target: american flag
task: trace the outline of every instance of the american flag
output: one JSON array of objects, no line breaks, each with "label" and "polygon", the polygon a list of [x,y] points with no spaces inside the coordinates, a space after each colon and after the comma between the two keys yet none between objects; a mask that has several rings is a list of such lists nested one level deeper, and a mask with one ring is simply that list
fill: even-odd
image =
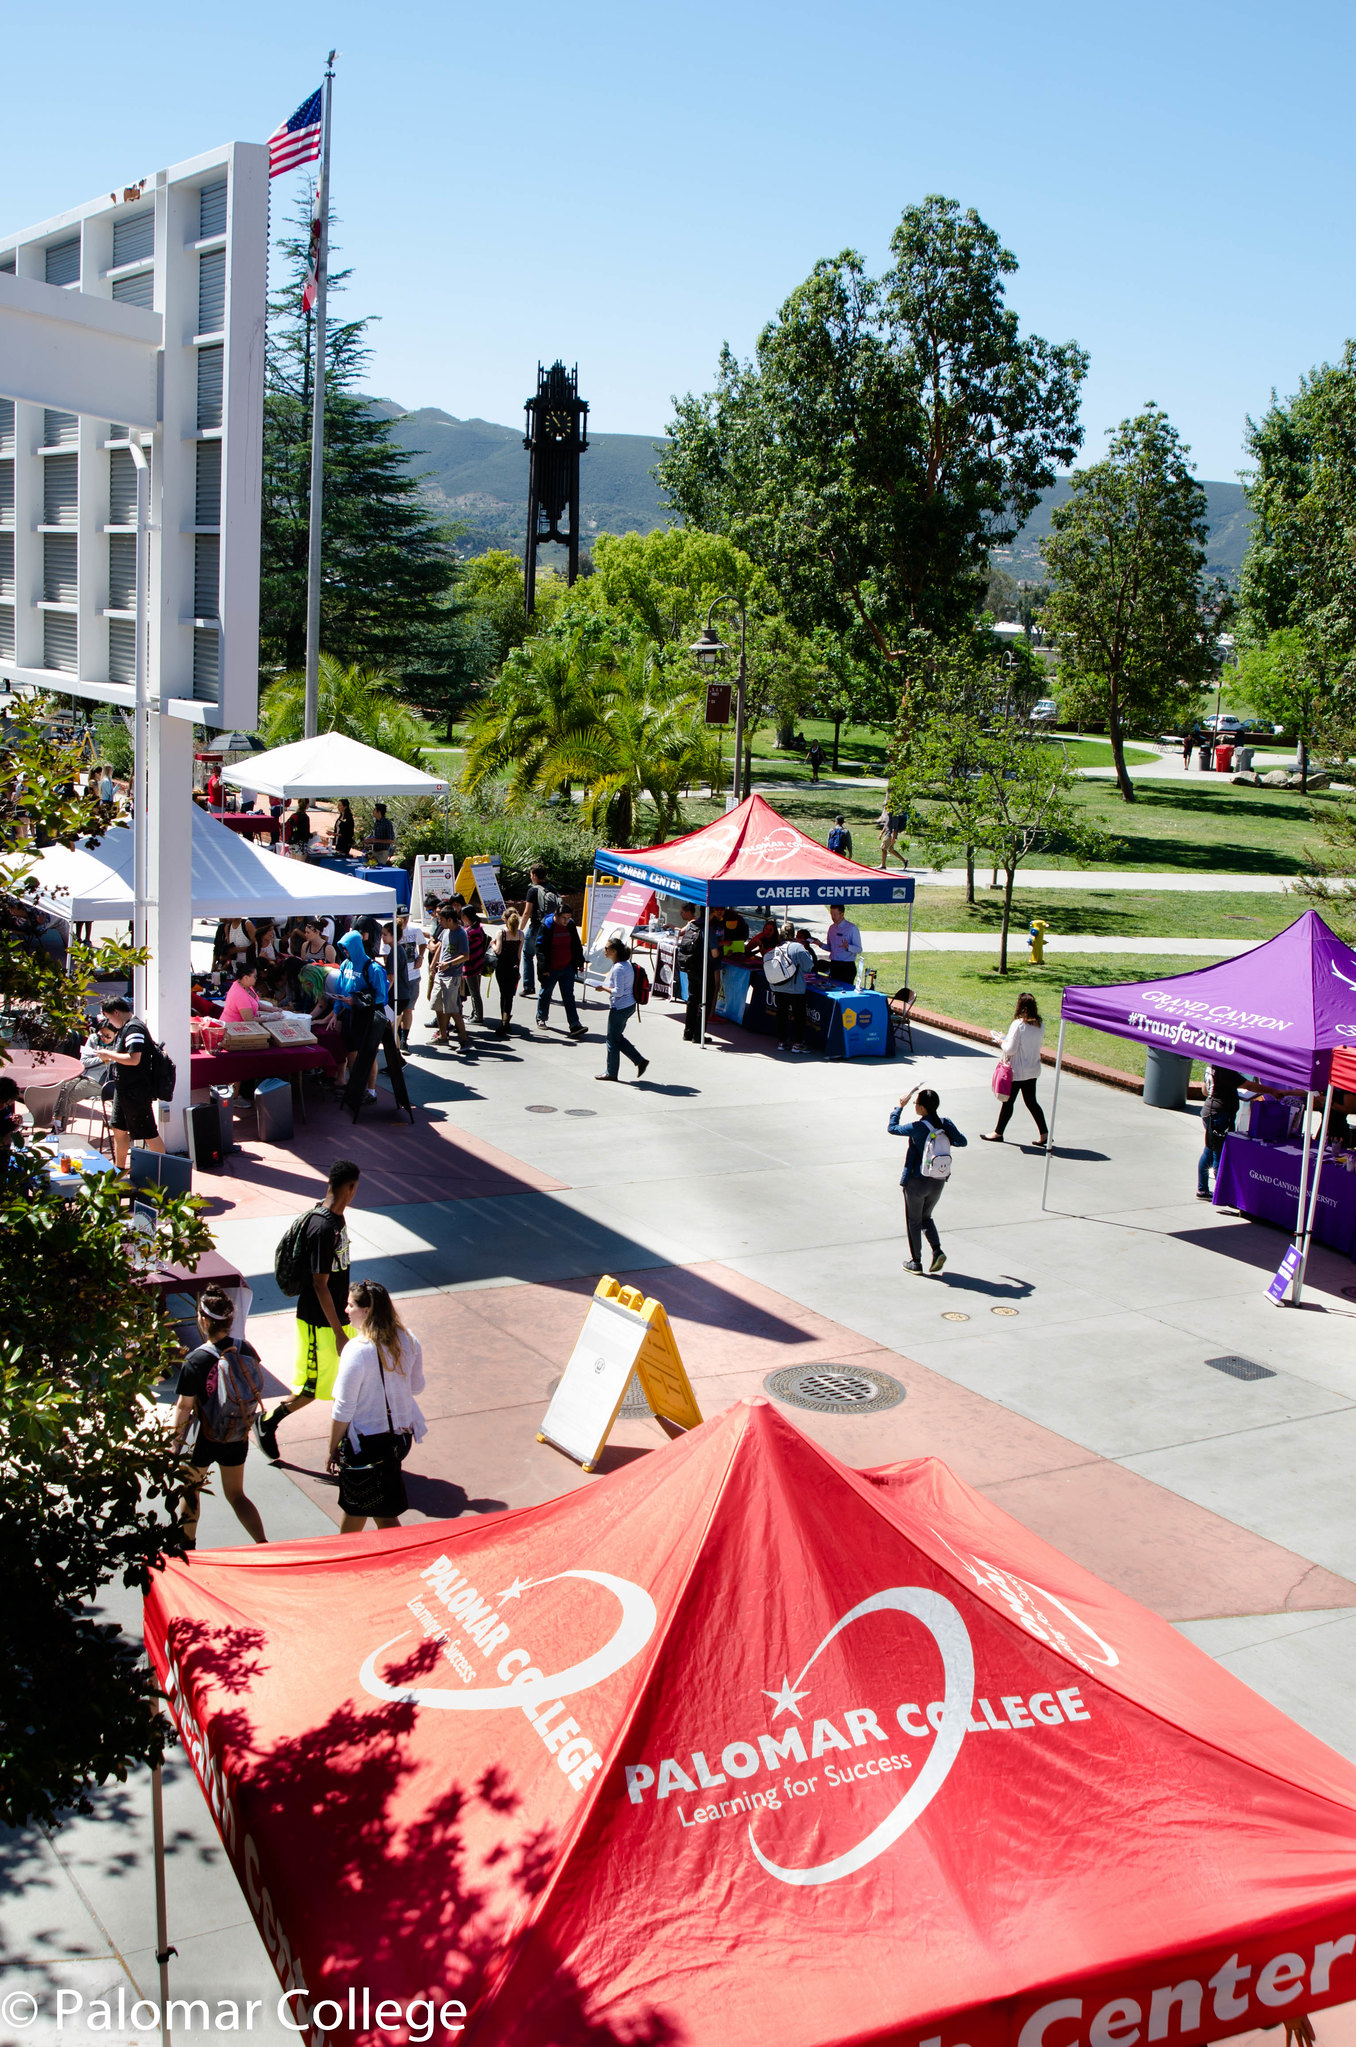
[{"label": "american flag", "polygon": [[320,157],[322,117],[322,90],[318,89],[269,137],[270,177],[274,177]]}]

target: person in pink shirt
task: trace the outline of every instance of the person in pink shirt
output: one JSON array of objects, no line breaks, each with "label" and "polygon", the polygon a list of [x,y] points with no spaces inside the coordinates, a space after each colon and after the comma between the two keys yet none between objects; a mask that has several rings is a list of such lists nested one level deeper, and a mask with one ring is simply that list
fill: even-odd
[{"label": "person in pink shirt", "polygon": [[252,1021],[259,1015],[260,1003],[256,991],[257,966],[252,961],[242,971],[227,991],[221,1015],[222,1024],[240,1021]]}]

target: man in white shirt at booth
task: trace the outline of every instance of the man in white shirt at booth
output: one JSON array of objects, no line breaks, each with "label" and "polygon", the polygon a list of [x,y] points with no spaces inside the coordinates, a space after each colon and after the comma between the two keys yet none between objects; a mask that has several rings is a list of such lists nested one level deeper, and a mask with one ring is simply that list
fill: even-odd
[{"label": "man in white shirt at booth", "polygon": [[828,977],[831,982],[850,986],[856,981],[857,962],[863,950],[860,929],[845,916],[845,904],[836,902],[829,905],[830,922],[827,935]]}]

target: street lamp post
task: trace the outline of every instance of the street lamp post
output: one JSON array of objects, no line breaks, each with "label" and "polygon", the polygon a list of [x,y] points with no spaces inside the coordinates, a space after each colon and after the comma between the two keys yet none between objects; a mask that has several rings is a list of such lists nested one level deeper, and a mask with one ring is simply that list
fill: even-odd
[{"label": "street lamp post", "polygon": [[736,701],[735,757],[732,791],[726,800],[726,811],[736,808],[746,792],[742,790],[744,775],[744,750],[745,697],[747,676],[746,643],[747,612],[742,601],[732,595],[715,599],[709,607],[707,621],[701,637],[690,649],[700,667],[707,671],[714,670],[730,649],[720,640],[713,623],[716,611],[723,606],[733,606],[738,615],[740,632]]}]

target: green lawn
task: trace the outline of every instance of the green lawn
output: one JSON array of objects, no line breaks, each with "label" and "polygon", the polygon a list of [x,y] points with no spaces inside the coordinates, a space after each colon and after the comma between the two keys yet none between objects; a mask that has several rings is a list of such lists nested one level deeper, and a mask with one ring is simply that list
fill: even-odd
[{"label": "green lawn", "polygon": [[[1120,842],[1120,849],[1098,864],[1113,868],[1295,875],[1317,837],[1310,811],[1342,801],[1326,791],[1305,799],[1297,793],[1233,784],[1222,779],[1212,784],[1140,781],[1135,802],[1127,805],[1108,783],[1080,783],[1074,801]],[[1081,864],[1060,855],[1040,858],[1039,865],[1063,867]]]},{"label": "green lawn", "polygon": [[[1012,1019],[1018,993],[1025,991],[1035,994],[1046,1024],[1046,1044],[1053,1049],[1058,1039],[1060,1001],[1065,985],[1096,985],[1167,978],[1216,963],[1170,956],[1100,955],[1030,967],[1019,949],[1017,963],[1001,978],[991,956],[931,953],[913,956],[909,977],[917,992],[919,1007],[994,1029],[1004,1029]],[[1127,1040],[1073,1025],[1066,1033],[1066,1052],[1142,1077],[1144,1069],[1144,1047]],[[877,988],[890,995],[904,982],[903,954],[871,954],[868,948],[866,962],[877,969]]]},{"label": "green lawn", "polygon": [[[1053,935],[1123,937],[1178,937],[1252,939],[1259,943],[1275,935],[1300,916],[1308,904],[1295,894],[1260,895],[1199,892],[1112,890],[1052,890],[1047,894],[1021,889],[1020,882],[1013,900],[1012,933],[1025,951],[1027,925],[1037,916],[1048,921]],[[961,888],[919,887],[915,898],[913,927],[916,932],[998,931],[1001,927],[1002,889],[989,888],[987,870],[977,875],[976,903],[967,907]],[[909,913],[904,905],[874,905],[853,914],[863,930],[905,930]]]}]

